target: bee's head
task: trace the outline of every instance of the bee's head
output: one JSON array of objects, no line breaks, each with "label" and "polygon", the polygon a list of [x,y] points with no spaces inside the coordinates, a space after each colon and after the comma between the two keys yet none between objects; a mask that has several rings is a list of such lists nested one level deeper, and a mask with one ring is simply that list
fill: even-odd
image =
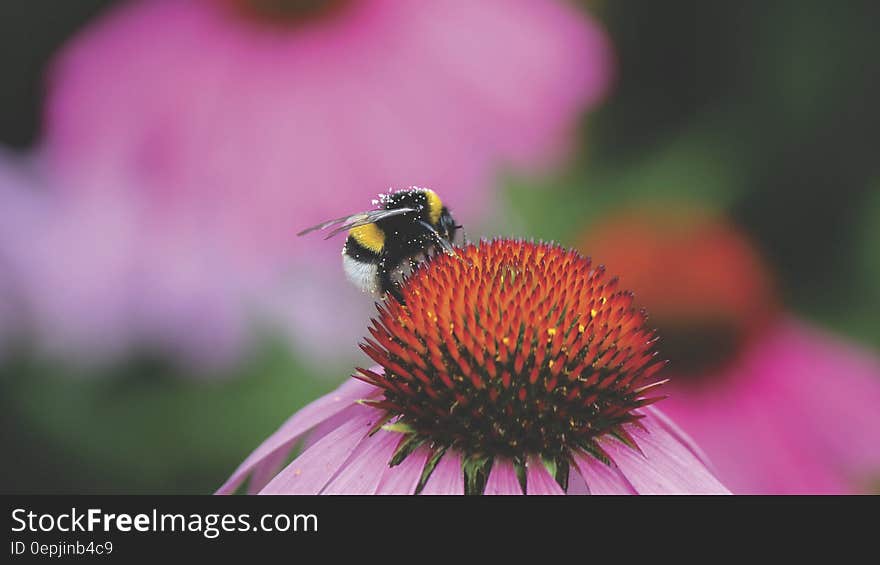
[{"label": "bee's head", "polygon": [[[432,229],[441,239],[453,243],[456,233],[461,227],[456,222],[440,198],[433,190],[426,188],[411,187],[411,188],[392,193],[385,198],[384,203],[386,209],[403,208],[412,208],[418,211],[415,220],[423,223],[424,227]],[[407,219],[407,213],[402,216]]]},{"label": "bee's head", "polygon": [[435,230],[440,237],[452,243],[456,234],[457,230],[461,228],[454,220],[449,211],[440,198],[433,190],[425,188],[414,190],[411,194],[417,199],[414,207],[419,208],[422,212],[424,220]]},{"label": "bee's head", "polygon": [[454,242],[456,231],[462,227],[457,224],[446,207],[443,207],[440,215],[438,221],[436,228],[440,236],[449,241]]}]

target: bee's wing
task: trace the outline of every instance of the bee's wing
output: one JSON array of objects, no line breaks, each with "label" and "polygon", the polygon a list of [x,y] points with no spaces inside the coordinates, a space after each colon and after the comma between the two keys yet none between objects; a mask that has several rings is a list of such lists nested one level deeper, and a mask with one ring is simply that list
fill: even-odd
[{"label": "bee's wing", "polygon": [[324,239],[328,239],[339,233],[361,226],[373,223],[383,219],[416,211],[414,208],[398,208],[389,210],[376,210],[360,213],[331,220],[315,225],[300,232],[296,235],[301,236],[316,230],[321,230],[336,226]]},{"label": "bee's wing", "polygon": [[313,231],[326,229],[327,228],[347,221],[351,218],[357,217],[359,215],[352,215],[326,221],[310,227],[303,230],[297,233],[297,236],[302,236]]}]

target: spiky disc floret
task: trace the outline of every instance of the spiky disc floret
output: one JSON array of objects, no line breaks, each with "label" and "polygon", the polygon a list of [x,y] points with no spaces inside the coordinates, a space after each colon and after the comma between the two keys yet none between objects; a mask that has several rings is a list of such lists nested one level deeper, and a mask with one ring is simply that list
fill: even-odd
[{"label": "spiky disc floret", "polygon": [[634,410],[660,399],[644,395],[663,382],[652,378],[661,366],[653,347],[656,337],[645,326],[645,313],[634,309],[632,293],[617,290],[617,279],[608,277],[603,267],[592,267],[590,260],[556,245],[509,240],[496,240],[458,249],[456,256],[440,255],[418,268],[403,284],[403,303],[390,298],[382,305],[362,348],[384,370],[383,374],[360,368],[358,377],[384,390],[384,398],[373,403],[386,411],[395,428],[410,435],[401,447],[428,442],[438,449],[456,448],[471,461],[489,461],[498,456],[520,461],[535,455],[559,466],[567,465],[571,449],[582,449],[602,456],[594,439],[609,433],[628,441],[621,425],[640,418]]}]

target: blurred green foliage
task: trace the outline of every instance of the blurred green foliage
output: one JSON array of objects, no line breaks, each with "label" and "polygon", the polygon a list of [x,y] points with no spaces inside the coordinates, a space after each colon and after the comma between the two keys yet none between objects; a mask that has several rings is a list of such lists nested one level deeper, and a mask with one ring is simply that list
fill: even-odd
[{"label": "blurred green foliage", "polygon": [[7,460],[17,463],[6,471],[5,490],[32,492],[163,492],[170,493],[209,492],[217,488],[247,455],[296,410],[335,387],[347,375],[339,375],[335,380],[316,378],[303,369],[284,346],[269,339],[241,371],[208,379],[194,378],[155,358],[128,362],[123,366],[98,371],[51,366],[29,358],[10,365],[1,384],[3,404],[3,436]]}]

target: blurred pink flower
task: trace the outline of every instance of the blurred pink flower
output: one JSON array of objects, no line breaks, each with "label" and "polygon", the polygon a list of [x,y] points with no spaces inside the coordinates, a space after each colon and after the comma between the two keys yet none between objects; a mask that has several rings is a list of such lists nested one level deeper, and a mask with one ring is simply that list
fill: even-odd
[{"label": "blurred pink flower", "polygon": [[32,188],[29,176],[20,158],[0,148],[0,358],[12,343],[22,337],[20,329],[26,317],[22,297],[25,291],[13,275],[14,267],[14,257],[20,247],[27,244],[27,240],[18,237],[27,226],[33,222],[40,205],[38,195]]},{"label": "blurred pink flower", "polygon": [[[43,146],[46,167],[71,199],[93,192],[137,191],[138,221],[145,224],[137,236],[165,238],[149,248],[170,262],[184,262],[200,255],[199,245],[210,243],[209,255],[223,258],[220,272],[187,267],[187,283],[198,288],[200,272],[208,278],[236,275],[257,291],[248,301],[295,334],[304,350],[330,352],[355,340],[358,324],[349,333],[325,322],[335,316],[366,315],[370,300],[345,286],[337,254],[342,242],[292,236],[299,230],[319,221],[367,208],[371,197],[391,186],[433,186],[467,227],[491,201],[492,180],[503,168],[537,172],[564,157],[580,113],[596,103],[609,85],[611,53],[603,31],[585,14],[565,2],[553,0],[507,0],[415,2],[368,0],[331,2],[321,11],[298,2],[269,18],[260,2],[217,0],[154,0],[129,2],[113,9],[74,38],[56,60],[50,74]],[[331,316],[302,314],[333,303],[338,308]],[[139,258],[147,272],[155,255]],[[279,270],[290,277],[278,282]]]},{"label": "blurred pink flower", "polygon": [[671,387],[670,396],[663,404],[664,410],[705,449],[718,470],[718,475],[733,492],[752,494],[845,494],[876,491],[880,470],[880,363],[877,356],[791,317],[782,317],[746,350],[737,362],[722,373],[704,376],[713,386],[689,387],[685,381]]},{"label": "blurred pink flower", "polygon": [[622,283],[634,289],[639,302],[651,311],[651,324],[658,328],[661,352],[670,355],[668,397],[663,404],[664,411],[693,436],[715,465],[720,479],[736,494],[852,493],[871,492],[880,476],[880,357],[786,314],[779,305],[767,267],[746,237],[726,220],[699,210],[672,207],[663,210],[646,208],[609,216],[586,232],[578,248],[595,259],[619,267]]},{"label": "blurred pink flower", "polygon": [[[72,199],[48,186],[39,169],[7,158],[0,172],[0,310],[15,314],[4,318],[8,338],[30,339],[39,352],[85,363],[116,361],[135,350],[160,350],[201,369],[218,369],[240,356],[245,310],[232,298],[243,291],[234,278],[213,276],[222,269],[216,263],[219,259],[204,242],[189,238],[184,230],[147,222],[134,192],[96,192]],[[16,182],[2,182],[13,176]]]}]

